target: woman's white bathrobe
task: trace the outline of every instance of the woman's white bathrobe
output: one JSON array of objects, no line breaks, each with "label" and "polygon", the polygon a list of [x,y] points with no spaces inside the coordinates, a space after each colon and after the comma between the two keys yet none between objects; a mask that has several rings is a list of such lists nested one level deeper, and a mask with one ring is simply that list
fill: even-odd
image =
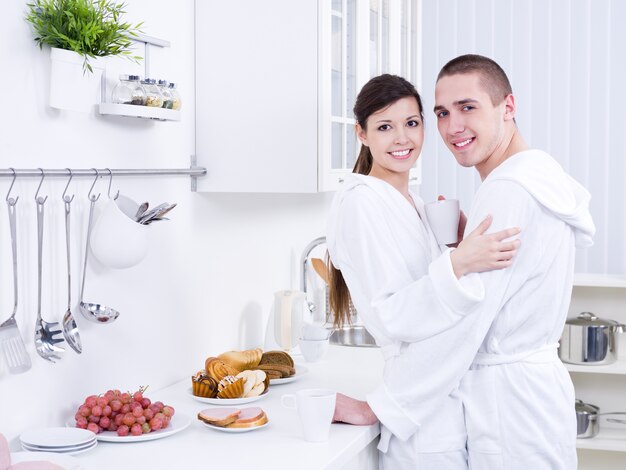
[{"label": "woman's white bathrobe", "polygon": [[[461,401],[454,395],[459,381],[442,383],[435,379],[447,361],[454,359],[440,353],[440,334],[452,327],[483,298],[484,291],[477,275],[464,276],[459,282],[453,274],[448,249],[442,254],[426,221],[421,199],[412,193],[418,211],[392,186],[377,178],[361,175],[350,175],[334,199],[327,230],[327,246],[334,265],[342,271],[360,318],[379,344],[386,359],[382,385],[367,399],[383,426],[380,446],[382,466],[391,470],[414,469],[454,470],[467,468],[466,438]],[[428,338],[432,349],[414,351],[414,345]]]}]

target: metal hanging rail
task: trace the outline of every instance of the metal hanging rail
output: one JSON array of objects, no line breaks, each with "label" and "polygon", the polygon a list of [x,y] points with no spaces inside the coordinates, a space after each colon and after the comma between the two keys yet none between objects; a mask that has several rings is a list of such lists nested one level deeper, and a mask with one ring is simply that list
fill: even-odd
[{"label": "metal hanging rail", "polygon": [[[196,181],[197,177],[205,176],[207,172],[206,168],[192,166],[194,167],[178,169],[177,168],[167,169],[124,169],[106,168],[98,169],[94,168],[84,169],[71,169],[71,173],[73,177],[93,177],[97,175],[104,177],[109,175],[117,177],[118,176],[190,176],[192,179],[192,191],[195,191]],[[58,169],[21,169],[7,168],[5,169],[0,169],[0,177],[39,177],[43,176],[48,177],[68,177],[68,168]]]}]

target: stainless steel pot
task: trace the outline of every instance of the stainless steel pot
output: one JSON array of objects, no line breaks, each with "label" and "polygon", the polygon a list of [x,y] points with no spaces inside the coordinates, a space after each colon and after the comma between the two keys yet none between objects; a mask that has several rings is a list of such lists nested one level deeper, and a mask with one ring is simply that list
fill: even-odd
[{"label": "stainless steel pot", "polygon": [[591,438],[598,434],[599,428],[599,424],[598,417],[599,409],[597,406],[585,403],[577,398],[576,403],[577,429],[577,438]]},{"label": "stainless steel pot", "polygon": [[[599,417],[603,415],[624,415],[626,412],[599,413],[599,407],[589,404],[577,399],[576,402],[577,430],[577,438],[593,438],[598,434],[600,426],[599,421]],[[608,419],[606,420],[613,423],[626,424],[626,420],[616,419]]]},{"label": "stainless steel pot", "polygon": [[563,362],[585,365],[603,365],[610,364],[616,361],[618,356],[617,345],[617,334],[624,332],[626,326],[615,321],[602,319],[589,312],[583,312],[576,317],[567,320],[562,336],[559,342],[559,356]]}]

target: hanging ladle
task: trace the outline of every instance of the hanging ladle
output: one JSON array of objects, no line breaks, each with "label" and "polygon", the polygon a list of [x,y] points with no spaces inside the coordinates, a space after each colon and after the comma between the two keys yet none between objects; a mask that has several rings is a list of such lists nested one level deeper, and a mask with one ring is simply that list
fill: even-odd
[{"label": "hanging ladle", "polygon": [[90,202],[90,208],[88,222],[87,237],[83,273],[79,308],[84,317],[93,322],[98,323],[107,323],[115,321],[119,315],[118,311],[109,307],[100,304],[85,302],[83,298],[88,257],[94,207],[96,202],[100,198],[100,193],[98,196],[92,195],[92,191],[96,183],[99,176],[98,170],[94,168],[96,176],[88,194]]},{"label": "hanging ladle", "polygon": [[63,334],[67,342],[76,353],[82,354],[82,346],[78,327],[71,311],[71,282],[70,241],[70,205],[75,196],[65,195],[73,177],[71,169],[68,168],[69,175],[69,179],[62,195],[62,200],[64,201],[65,213],[66,242],[67,262],[68,290],[68,297],[67,308],[62,320]]}]

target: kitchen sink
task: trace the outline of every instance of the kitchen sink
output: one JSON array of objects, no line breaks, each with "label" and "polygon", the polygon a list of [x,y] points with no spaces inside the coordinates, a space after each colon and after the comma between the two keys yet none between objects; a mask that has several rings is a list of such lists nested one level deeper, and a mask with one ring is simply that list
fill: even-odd
[{"label": "kitchen sink", "polygon": [[330,337],[330,344],[359,347],[378,347],[372,335],[362,326],[358,326],[348,326],[340,328],[334,330]]}]

